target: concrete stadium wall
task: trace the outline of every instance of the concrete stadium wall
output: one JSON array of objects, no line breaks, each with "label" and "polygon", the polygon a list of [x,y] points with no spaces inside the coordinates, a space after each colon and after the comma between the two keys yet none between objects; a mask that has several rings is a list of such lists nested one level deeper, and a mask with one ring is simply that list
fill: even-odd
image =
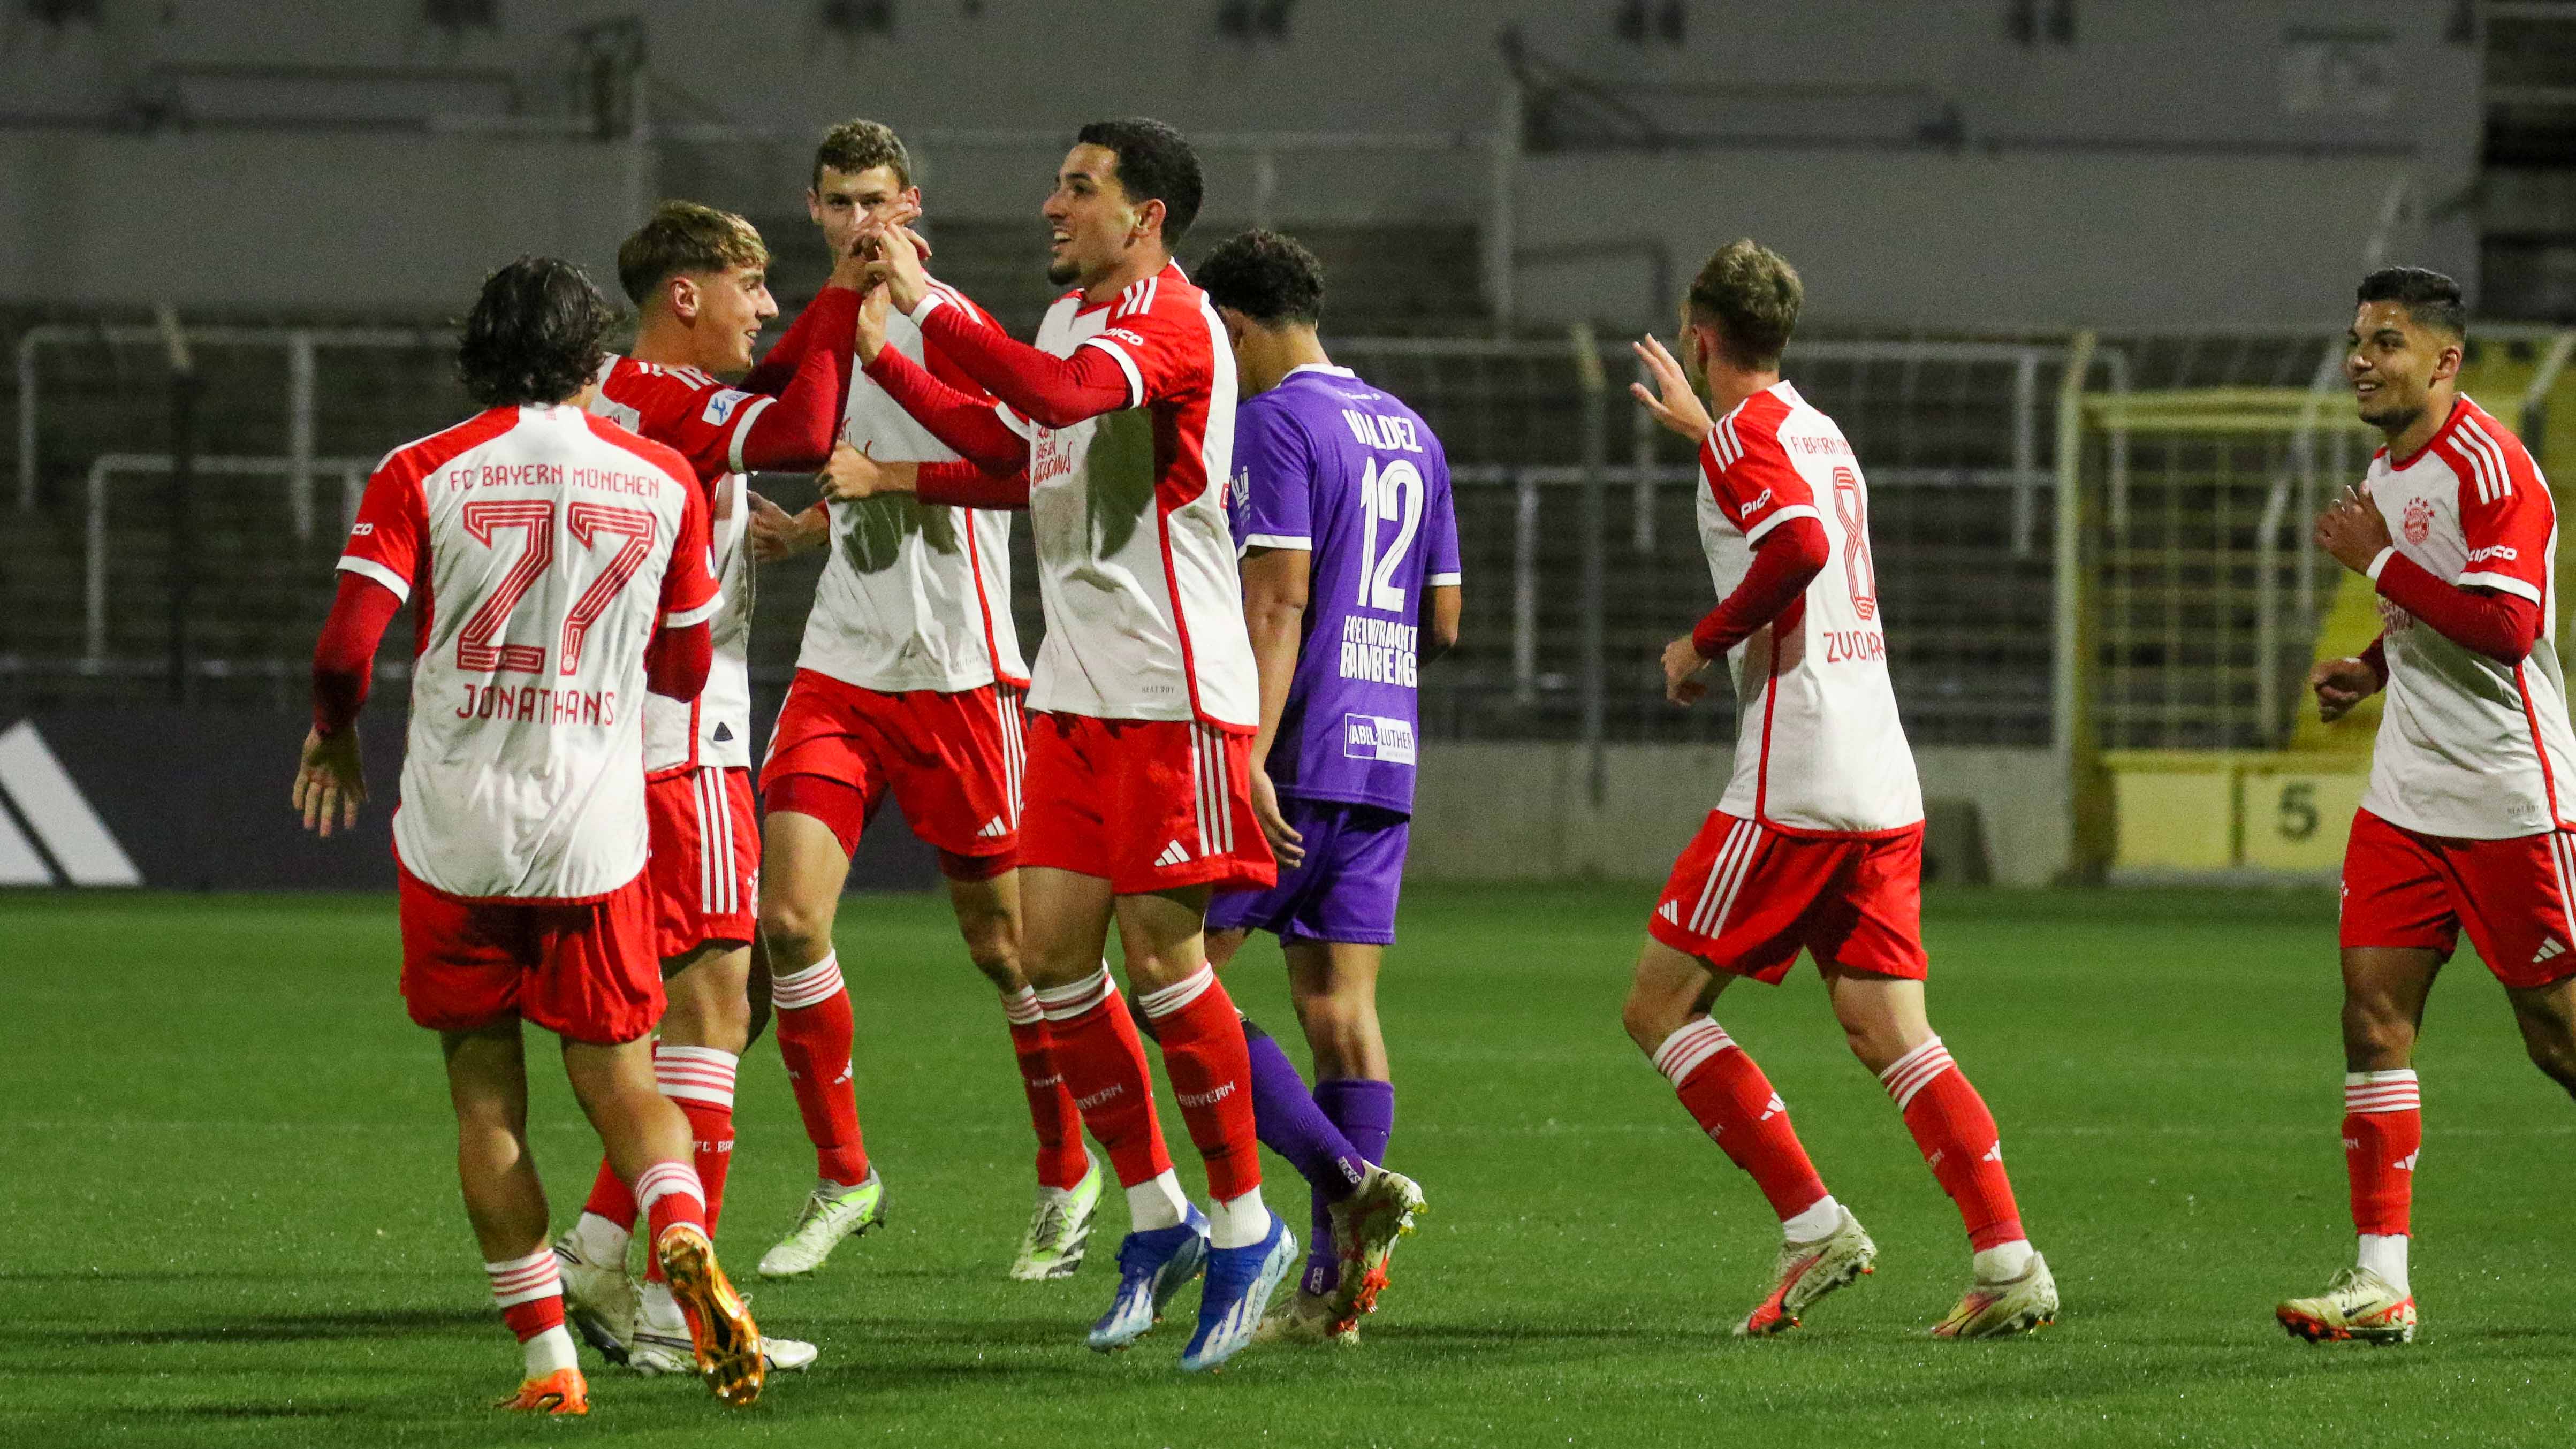
[{"label": "concrete stadium wall", "polygon": [[[1712,746],[1623,745],[1610,747],[1603,803],[1589,802],[1587,756],[1578,744],[1433,742],[1423,750],[1410,860],[1413,879],[1449,881],[1604,879],[1661,882],[1679,851],[1723,794],[1732,751]],[[1916,751],[1927,804],[1939,815],[1951,801],[1974,804],[1994,883],[2024,887],[2047,885],[2067,866],[2071,820],[2068,793],[2051,751],[2039,749],[1929,747]]]}]

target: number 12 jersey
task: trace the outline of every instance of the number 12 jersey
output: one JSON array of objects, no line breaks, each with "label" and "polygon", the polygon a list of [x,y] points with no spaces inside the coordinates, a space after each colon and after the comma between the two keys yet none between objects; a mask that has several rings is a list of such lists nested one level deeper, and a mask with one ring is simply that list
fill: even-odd
[{"label": "number 12 jersey", "polygon": [[1744,579],[1761,540],[1791,518],[1816,519],[1830,543],[1827,565],[1774,621],[1739,645],[1727,658],[1738,701],[1738,738],[1731,779],[1718,808],[1788,834],[1859,835],[1898,831],[1924,819],[1920,787],[1890,682],[1868,530],[1868,492],[1856,456],[1836,424],[1783,381],[1752,396],[1718,421],[1701,446],[1697,525],[1718,595],[1723,599]]}]

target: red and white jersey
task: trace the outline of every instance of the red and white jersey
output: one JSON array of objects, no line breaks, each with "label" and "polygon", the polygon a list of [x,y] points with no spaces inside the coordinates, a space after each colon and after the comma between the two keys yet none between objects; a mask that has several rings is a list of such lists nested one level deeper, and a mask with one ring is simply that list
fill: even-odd
[{"label": "red and white jersey", "polygon": [[749,767],[750,698],[748,648],[754,602],[754,578],[745,542],[750,519],[742,447],[753,422],[776,399],[735,389],[699,369],[648,363],[613,354],[599,372],[590,412],[680,453],[709,502],[714,566],[722,594],[722,605],[710,621],[713,658],[704,692],[690,703],[650,695],[644,706],[645,768],[657,774],[701,766]]},{"label": "red and white jersey", "polygon": [[2512,593],[2537,605],[2543,629],[2526,660],[2510,666],[2450,640],[2384,598],[2379,600],[2389,681],[2363,808],[2393,823],[2431,836],[2484,839],[2520,837],[2576,825],[2576,736],[2571,736],[2564,681],[2555,647],[2555,506],[2537,466],[2514,434],[2464,395],[2430,443],[2401,465],[2381,450],[2368,468],[2367,485],[2399,552],[2453,585]]},{"label": "red and white jersey", "polygon": [[721,605],[708,554],[708,508],[681,456],[567,405],[498,408],[388,454],[370,480],[339,569],[377,581],[411,603],[417,625],[410,719],[393,842],[404,869],[434,889],[468,899],[583,901],[613,893],[639,875],[648,853],[641,715],[647,693],[644,651],[658,629],[707,621]]},{"label": "red and white jersey", "polygon": [[1751,567],[1755,544],[1790,518],[1816,519],[1830,542],[1827,566],[1780,616],[1729,654],[1740,716],[1733,774],[1718,809],[1787,832],[1845,835],[1887,832],[1924,819],[1920,787],[1890,682],[1868,530],[1868,490],[1856,457],[1837,425],[1783,382],[1754,395],[1718,421],[1700,448],[1699,530],[1719,597],[1732,593]]},{"label": "red and white jersey", "polygon": [[1027,707],[1109,719],[1197,720],[1238,732],[1258,729],[1258,692],[1223,493],[1230,467],[1237,385],[1231,350],[1216,313],[1176,264],[1109,299],[1087,307],[1079,291],[1059,299],[1042,322],[1035,345],[1059,357],[1098,347],[1117,361],[1129,384],[1129,407],[1057,430],[1021,421],[1031,440],[1030,509],[1047,626]]},{"label": "red and white jersey", "polygon": [[[1029,680],[1011,615],[1009,512],[924,504],[907,493],[831,504],[832,544],[799,652],[798,666],[876,692],[960,692],[999,682],[1025,688]],[[842,436],[880,461],[945,462],[958,457],[854,365]],[[981,396],[985,390],[934,350],[926,356],[920,327],[911,317],[890,308],[886,320],[887,343],[959,390]],[[999,325],[956,290],[933,282],[946,301],[989,327]]]}]

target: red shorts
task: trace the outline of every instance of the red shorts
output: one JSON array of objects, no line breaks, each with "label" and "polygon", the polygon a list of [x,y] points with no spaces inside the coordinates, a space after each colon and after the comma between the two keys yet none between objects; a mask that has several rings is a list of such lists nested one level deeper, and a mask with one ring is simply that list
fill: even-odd
[{"label": "red shorts", "polygon": [[1066,713],[1040,713],[1029,717],[1028,795],[1023,823],[1022,863],[1108,878],[1116,894],[1136,894],[1205,884],[1229,889],[1268,888],[1276,883],[1277,867],[1250,803],[1249,737],[1193,721],[1107,720]]},{"label": "red shorts", "polygon": [[680,956],[709,941],[750,944],[756,929],[760,838],[749,769],[740,767],[707,766],[647,780],[647,810],[650,840],[647,874],[652,884],[658,955],[665,960]]},{"label": "red shorts", "polygon": [[[798,670],[783,704],[760,775],[767,808],[815,815],[834,830],[845,850],[855,850],[865,823],[890,792],[916,835],[949,857],[983,863],[987,875],[1009,867],[1018,846],[1023,758],[1021,690],[999,684],[952,693],[925,690],[887,693],[860,688],[811,670]],[[802,775],[834,783],[843,789],[801,792],[791,778]],[[978,874],[969,867],[949,874]]]},{"label": "red shorts", "polygon": [[1648,928],[1653,939],[1729,972],[1773,984],[1785,978],[1802,946],[1824,964],[1896,978],[1923,979],[1929,969],[1920,934],[1921,825],[1869,836],[1794,836],[1719,812],[1713,812],[1676,863]]},{"label": "red shorts", "polygon": [[573,1041],[604,1045],[633,1041],[653,1030],[666,1005],[653,929],[653,904],[649,870],[605,897],[579,904],[459,900],[420,882],[406,869],[400,871],[399,908],[404,955],[400,984],[413,1022],[436,1031],[471,1031],[516,1015]]},{"label": "red shorts", "polygon": [[2576,928],[2571,927],[2569,897],[2576,892],[2576,833],[2557,831],[2509,839],[2459,839],[2428,835],[2405,829],[2364,810],[2356,813],[2343,864],[2339,937],[2341,947],[2429,948],[2449,958],[2464,926],[2474,948],[2500,982],[2518,988],[2548,986],[2576,972]]}]

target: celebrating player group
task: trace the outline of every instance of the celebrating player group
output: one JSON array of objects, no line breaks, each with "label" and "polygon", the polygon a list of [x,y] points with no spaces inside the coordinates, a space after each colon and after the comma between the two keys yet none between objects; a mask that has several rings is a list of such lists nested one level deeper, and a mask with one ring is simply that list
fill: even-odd
[{"label": "celebrating player group", "polygon": [[[1170,126],[1128,118],[1083,127],[1044,202],[1049,280],[1067,288],[1026,344],[931,272],[924,199],[902,140],[868,120],[826,134],[805,197],[833,270],[765,358],[768,246],[739,216],[668,201],[619,249],[618,278],[637,316],[629,354],[607,351],[613,310],[576,267],[527,257],[492,275],[467,320],[458,365],[482,413],[389,453],[368,484],[322,635],[294,808],[327,836],[367,799],[355,731],[381,636],[406,603],[414,616],[412,699],[395,832],[407,1011],[440,1038],[457,1119],[461,1189],[497,1304],[523,1347],[516,1411],[587,1413],[575,1335],[638,1374],[691,1373],[734,1406],[825,1350],[759,1328],[716,1257],[740,1057],[773,1021],[817,1177],[758,1273],[807,1276],[886,1217],[890,1189],[862,1139],[852,1065],[854,1003],[832,931],[851,856],[889,795],[938,856],[966,956],[992,985],[1034,1134],[1034,1206],[1007,1274],[1035,1282],[1077,1273],[1114,1175],[1129,1223],[1090,1348],[1128,1348],[1202,1280],[1180,1367],[1211,1371],[1255,1343],[1355,1345],[1425,1194],[1388,1163],[1396,1105],[1374,988],[1394,927],[1419,755],[1418,669],[1458,637],[1463,577],[1445,453],[1426,421],[1324,348],[1322,267],[1293,239],[1257,229],[1220,241],[1188,275],[1173,259],[1201,208],[1198,159]],[[1738,704],[1733,774],[1650,910],[1623,1017],[1628,1033],[1781,1221],[1778,1272],[1735,1332],[1774,1336],[1875,1266],[1877,1246],[1809,1159],[1770,1080],[1710,1012],[1735,979],[1776,983],[1808,952],[1851,1050],[1881,1080],[1967,1233],[1969,1283],[1935,1337],[2013,1336],[2055,1320],[2058,1287],[2024,1227],[1992,1114],[1928,1021],[1919,910],[1923,801],[1889,681],[1861,464],[1839,429],[1779,375],[1804,293],[1786,260],[1746,240],[1713,254],[1683,300],[1678,348],[1641,340],[1639,405],[1699,449],[1698,525],[1719,603],[1662,654],[1665,694],[1686,707],[1722,661]],[[2390,436],[2368,482],[2318,522],[2319,545],[2376,584],[2387,631],[2363,657],[2318,666],[2315,693],[2329,718],[2385,687],[2381,751],[2345,870],[2347,1125],[2359,1264],[2278,1316],[2304,1337],[2406,1340],[2417,1321],[2405,1274],[2407,1188],[2421,1135],[2409,1051],[2427,991],[2462,928],[2506,982],[2536,1062],[2576,1090],[2576,865],[2557,788],[2576,763],[2551,637],[2551,500],[2518,442],[2453,388],[2463,339],[2456,287],[2403,270],[2365,281],[2348,367],[2363,414]],[[523,1021],[551,1031],[604,1152],[579,1219],[555,1236],[527,1134]],[[828,549],[791,685],[754,774],[748,645],[759,564]],[[1237,1010],[1217,973],[1255,929],[1278,936],[1312,1072]],[[1031,666],[1012,619],[1010,529],[1028,514],[1046,633]],[[1150,1040],[1206,1173],[1196,1202],[1175,1168],[1154,1102]],[[1299,1172],[1311,1210],[1295,1223],[1264,1197],[1261,1144]],[[749,490],[752,471],[814,474],[821,501],[795,513]]]}]

